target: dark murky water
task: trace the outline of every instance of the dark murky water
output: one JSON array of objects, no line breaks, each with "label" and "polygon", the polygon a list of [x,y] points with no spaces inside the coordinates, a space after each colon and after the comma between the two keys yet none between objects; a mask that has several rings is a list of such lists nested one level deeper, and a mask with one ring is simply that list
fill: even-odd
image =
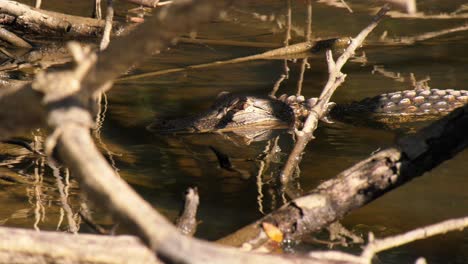
[{"label": "dark murky water", "polygon": [[[199,219],[203,221],[196,236],[208,239],[216,239],[248,224],[282,203],[281,197],[272,196],[266,173],[263,180],[256,179],[261,163],[255,160],[266,146],[266,142],[255,142],[247,147],[229,140],[223,135],[160,136],[149,133],[145,128],[155,117],[172,116],[184,116],[207,108],[219,92],[226,91],[241,93],[267,94],[282,73],[283,60],[264,60],[118,82],[107,95],[105,119],[98,142],[119,172],[140,194],[168,217],[174,220],[182,203],[183,191],[190,186],[198,186],[201,197]],[[387,29],[390,37],[408,36],[464,24],[463,20],[388,19],[381,23],[369,39],[370,44],[357,53],[365,52],[368,60],[366,64],[351,62],[342,70],[349,75],[332,100],[336,102],[348,102],[381,93],[409,88],[409,74],[413,72],[418,79],[431,76],[430,87],[449,89],[468,89],[468,58],[466,51],[468,36],[466,32],[455,33],[408,46],[384,46],[371,44]],[[378,236],[392,235],[449,218],[464,216],[468,207],[468,180],[465,168],[467,155],[466,151],[436,169],[347,216],[343,221],[346,226],[363,234],[372,231]],[[65,179],[54,178],[54,171],[29,154],[23,153],[22,161],[2,166],[5,175],[12,175],[4,182],[0,178],[0,222],[7,226],[36,227],[47,230],[67,228],[67,212],[60,206],[59,190],[70,192],[71,210],[75,212],[79,205],[80,198],[76,183],[71,179],[68,185],[64,173],[59,174]],[[315,133],[316,139],[309,144],[301,165],[300,187],[304,190],[309,190],[377,150],[390,146],[402,131],[335,123],[330,125],[322,124]],[[412,244],[378,255],[382,263],[408,263],[420,256],[426,257],[430,263],[468,263],[468,247],[467,232],[457,232]],[[233,58],[262,52],[266,49],[227,46],[180,44],[163,53],[150,58],[132,74]],[[356,13],[319,4],[314,5],[313,31],[316,37],[330,37],[356,35],[369,21],[367,1],[348,1]],[[282,43],[283,31],[244,15],[239,21],[210,23],[203,26],[197,36],[205,38]],[[314,56],[309,60],[311,67],[305,72],[303,93],[306,97],[317,96],[326,80],[327,74],[324,56]],[[241,10],[280,15],[284,13],[284,0],[258,2]],[[74,14],[88,14],[88,5],[72,1],[45,1],[45,7],[63,11],[74,10]],[[464,1],[428,1],[420,1],[420,8],[432,12],[451,12]],[[290,78],[281,85],[280,93],[295,93],[301,61],[289,61]],[[220,169],[210,145],[229,154],[233,162],[242,172],[230,172]],[[286,159],[292,143],[291,136],[284,132],[277,143],[282,151],[277,154],[272,165],[273,170]],[[301,1],[295,1],[294,28],[302,32],[305,10]],[[406,81],[402,82],[372,72],[374,65],[381,65],[388,71],[399,72]],[[96,219],[104,225],[112,222],[106,216],[96,213]],[[5,161],[19,156],[5,151]],[[65,188],[56,188],[58,181],[65,183]],[[302,38],[295,36],[293,40],[298,41]],[[307,245],[307,250],[316,247]]]}]

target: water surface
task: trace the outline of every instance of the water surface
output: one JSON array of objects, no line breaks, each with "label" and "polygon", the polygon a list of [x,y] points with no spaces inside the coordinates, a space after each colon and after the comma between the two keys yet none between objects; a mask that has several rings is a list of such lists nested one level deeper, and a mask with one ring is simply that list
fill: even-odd
[{"label": "water surface", "polygon": [[[181,206],[184,190],[191,186],[197,186],[201,197],[198,237],[206,239],[217,239],[257,219],[284,202],[274,192],[271,176],[265,174],[260,181],[256,177],[261,166],[258,157],[266,146],[266,142],[255,142],[247,147],[227,139],[225,135],[196,135],[174,136],[152,134],[144,128],[156,118],[185,116],[207,109],[220,91],[253,94],[267,94],[283,71],[283,60],[264,60],[118,82],[107,95],[105,118],[98,143],[123,178],[129,182],[142,196],[170,219],[174,220]],[[375,44],[378,37],[387,29],[389,37],[408,36],[463,24],[462,20],[388,19],[383,21],[369,38],[369,45],[361,49],[358,54],[366,53],[367,63],[350,62],[343,68],[348,77],[331,100],[340,104],[387,92],[409,89],[409,74],[413,73],[419,79],[430,76],[430,87],[445,89],[467,89],[468,69],[466,50],[468,43],[468,34],[464,32],[447,35],[412,45],[383,46]],[[466,215],[468,203],[468,180],[465,169],[467,151],[419,178],[389,193],[346,217],[343,222],[348,228],[364,235],[371,231],[378,236],[388,236],[447,219]],[[22,181],[13,184],[4,182],[0,191],[0,220],[5,225],[50,230],[67,228],[57,186],[54,171],[34,156],[24,153],[25,157],[18,163],[3,165],[6,171]],[[406,132],[338,122],[334,124],[321,124],[315,134],[316,139],[308,145],[300,167],[299,185],[302,190],[309,190],[376,151],[392,145],[396,137]],[[130,75],[244,56],[266,51],[262,48],[192,44],[181,43],[160,54],[146,59],[142,65],[132,71]],[[468,263],[468,232],[456,232],[388,251],[378,256],[383,263],[411,262],[420,256],[426,257],[430,263]],[[336,37],[355,35],[370,22],[369,7],[360,1],[348,1],[356,13],[320,4],[314,4],[313,33],[315,37]],[[203,38],[276,43],[282,43],[283,30],[245,15],[236,21],[214,21],[203,25],[197,36]],[[315,55],[309,59],[310,67],[304,75],[303,92],[306,97],[317,96],[326,82],[327,72],[323,55]],[[282,17],[285,11],[284,1],[269,0],[238,8],[248,13],[255,12]],[[87,4],[74,1],[45,1],[46,8],[85,15],[90,8]],[[279,136],[278,146],[281,151],[276,154],[271,166],[273,172],[282,166],[292,145],[291,134],[284,133]],[[290,77],[281,84],[279,93],[295,93],[301,60],[289,61]],[[453,10],[464,1],[420,1],[420,8],[434,13]],[[222,170],[209,146],[213,146],[228,154],[235,165],[242,173]],[[300,34],[305,20],[303,1],[294,1],[294,26]],[[69,188],[71,208],[75,213],[82,199],[75,181],[71,176]],[[372,72],[375,65],[383,66],[385,70],[402,74],[403,82]],[[99,223],[109,225],[113,220],[100,212],[97,205],[94,216]],[[297,250],[313,249],[321,246],[308,244]],[[301,36],[294,34],[293,41],[301,41]],[[17,153],[13,155],[6,154],[5,159],[17,157]]]}]

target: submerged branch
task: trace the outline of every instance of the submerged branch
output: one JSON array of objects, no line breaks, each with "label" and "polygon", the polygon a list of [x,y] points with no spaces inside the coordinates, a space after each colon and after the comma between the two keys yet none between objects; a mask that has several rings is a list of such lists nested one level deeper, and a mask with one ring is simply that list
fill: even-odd
[{"label": "submerged branch", "polygon": [[[168,69],[122,77],[117,80],[120,81],[126,81],[155,76],[186,71],[195,69],[199,69],[231,64],[240,63],[258,60],[276,59],[299,54],[305,54],[308,56],[307,52],[318,52],[326,49],[330,49],[336,46],[341,46],[343,41],[347,40],[347,38],[334,38],[332,39],[326,39],[313,42],[302,42],[267,51],[262,53],[258,54],[226,60],[206,63],[177,68]],[[287,79],[287,73],[289,70],[286,66],[285,74]]]},{"label": "submerged branch", "polygon": [[146,73],[129,76],[124,77],[119,79],[119,81],[125,81],[132,80],[154,76],[157,76],[172,73],[181,72],[189,70],[205,68],[224,65],[239,63],[258,60],[275,58],[285,56],[301,53],[307,52],[311,50],[314,46],[312,43],[306,42],[299,43],[268,51],[262,53],[228,60],[211,62],[202,64],[188,66],[179,68],[175,68]]}]

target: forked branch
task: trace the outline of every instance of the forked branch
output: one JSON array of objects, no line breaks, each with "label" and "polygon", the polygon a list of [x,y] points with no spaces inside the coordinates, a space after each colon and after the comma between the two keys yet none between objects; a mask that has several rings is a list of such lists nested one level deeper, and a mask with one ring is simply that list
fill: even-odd
[{"label": "forked branch", "polygon": [[319,120],[324,118],[329,108],[330,99],[335,91],[344,81],[346,75],[341,72],[343,66],[354,53],[357,48],[361,46],[368,34],[374,29],[385,14],[389,9],[389,5],[384,5],[373,19],[371,23],[355,37],[342,55],[334,62],[331,50],[327,51],[327,58],[329,77],[327,82],[316,104],[312,108],[306,120],[302,129],[295,132],[297,138],[296,143],[288,158],[288,159],[281,173],[280,180],[285,185],[291,181],[292,175],[296,167],[299,163],[303,152],[308,143],[313,137],[313,133],[317,127]]}]

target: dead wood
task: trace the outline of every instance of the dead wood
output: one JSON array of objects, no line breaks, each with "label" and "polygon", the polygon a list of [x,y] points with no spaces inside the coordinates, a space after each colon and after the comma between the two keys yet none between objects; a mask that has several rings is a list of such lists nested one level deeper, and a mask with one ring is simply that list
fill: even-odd
[{"label": "dead wood", "polygon": [[108,44],[109,45],[113,22],[114,12],[113,4],[113,0],[108,0],[107,3],[107,8],[106,12],[105,25],[102,38],[100,45],[100,49],[101,51],[107,48]]},{"label": "dead wood", "polygon": [[348,213],[376,199],[387,192],[417,177],[439,165],[444,161],[450,159],[465,148],[468,144],[468,105],[456,110],[449,115],[414,134],[402,138],[395,147],[386,149],[362,161],[341,173],[334,178],[321,184],[316,188],[310,191],[308,195],[294,200],[256,222],[241,229],[220,241],[224,244],[239,246],[245,243],[252,244],[252,248],[265,242],[265,235],[261,227],[261,222],[268,222],[277,225],[289,239],[296,239],[305,234],[316,231],[341,218]]},{"label": "dead wood", "polygon": [[129,2],[140,5],[148,7],[154,8],[158,6],[162,6],[168,4],[168,3],[172,3],[172,1],[168,1],[152,0],[127,0],[127,2]]},{"label": "dead wood", "polygon": [[286,57],[295,57],[293,56],[307,57],[311,55],[307,52],[318,52],[341,45],[343,41],[349,38],[331,38],[333,39],[328,39],[313,41],[307,41],[294,44],[271,50],[261,53],[227,60],[217,61],[177,68],[174,68],[139,74],[119,78],[118,81],[125,81],[168,74],[198,69],[213,67],[238,63],[241,63],[258,60],[279,59]]},{"label": "dead wood", "polygon": [[[81,48],[77,45],[70,45],[74,57],[78,64],[76,70],[42,74],[38,74],[32,85],[26,85],[6,94],[0,94],[0,102],[13,96],[11,102],[34,106],[22,108],[21,114],[38,119],[20,128],[24,128],[47,123],[53,132],[46,142],[46,151],[50,156],[56,143],[60,159],[69,168],[73,175],[80,183],[82,189],[96,205],[105,205],[105,209],[109,211],[121,222],[129,227],[131,231],[139,236],[151,249],[172,262],[215,263],[343,263],[318,261],[313,258],[267,255],[241,252],[236,249],[219,246],[184,236],[176,228],[157,212],[121,179],[100,153],[94,144],[90,134],[90,128],[94,123],[87,107],[87,101],[109,81],[120,73],[112,72],[116,70],[115,61],[105,61],[106,56],[121,54],[118,58],[122,65],[117,66],[117,70],[127,67],[141,59],[142,51],[147,55],[169,44],[176,34],[192,28],[194,24],[208,19],[225,4],[220,1],[215,4],[209,0],[201,0],[196,2],[184,2],[172,5],[162,17],[155,16],[151,19],[156,25],[171,25],[148,37],[147,32],[151,32],[155,25],[144,26],[132,32],[133,36],[115,41],[108,47],[93,70],[96,75],[88,74],[97,57],[89,49]],[[24,119],[13,116],[15,120],[7,120],[12,114],[2,113],[3,122],[24,122]],[[128,50],[129,43],[134,43],[135,52],[129,52],[122,55],[120,50],[124,49]],[[11,134],[11,131],[1,131],[3,136]],[[143,36],[140,40],[134,36]],[[11,105],[9,109],[17,109]]]},{"label": "dead wood", "polygon": [[98,19],[102,19],[101,1],[102,0],[94,0],[93,10],[92,15],[92,17]]},{"label": "dead wood", "polygon": [[15,17],[15,19],[11,21],[11,26],[16,26],[29,31],[46,36],[56,36],[72,38],[83,37],[96,37],[101,35],[104,27],[104,21],[95,19],[64,14],[56,12],[38,9],[10,0],[0,1],[0,13]]},{"label": "dead wood", "polygon": [[5,41],[11,44],[16,47],[30,49],[32,46],[27,42],[13,33],[5,29],[4,27],[0,26],[0,39]]},{"label": "dead wood", "polygon": [[197,38],[183,37],[179,37],[178,42],[182,43],[201,44],[214,45],[231,46],[244,47],[267,48],[279,48],[282,46],[280,43],[266,42],[260,42],[240,41],[224,39],[205,39]]},{"label": "dead wood", "polygon": [[[437,31],[427,32],[419,35],[413,36],[401,37],[401,38],[388,41],[391,44],[393,42],[396,44],[411,45],[415,43],[438,37],[456,32],[468,31],[468,24],[464,24],[459,26]],[[384,40],[383,40],[384,43],[388,42]]]},{"label": "dead wood", "polygon": [[181,214],[176,223],[176,225],[183,234],[191,236],[195,234],[197,227],[197,221],[196,216],[198,208],[199,202],[199,197],[197,188],[188,188],[187,192],[185,196],[185,202],[184,207]]},{"label": "dead wood", "polygon": [[152,252],[142,243],[137,238],[129,236],[105,236],[84,234],[74,235],[57,232],[39,232],[32,230],[0,227],[0,262],[5,263],[160,263]]},{"label": "dead wood", "polygon": [[304,123],[303,129],[295,131],[296,138],[296,142],[281,173],[280,178],[281,182],[286,186],[291,180],[294,172],[300,161],[305,148],[310,140],[313,139],[313,133],[317,127],[319,120],[322,120],[329,111],[331,97],[338,87],[344,82],[346,75],[341,72],[343,66],[354,53],[357,48],[361,46],[367,36],[377,25],[390,8],[386,4],[374,17],[371,23],[358,34],[351,42],[342,55],[335,62],[330,49],[326,52],[328,66],[329,76],[328,80],[319,97],[317,102],[312,108]]},{"label": "dead wood", "polygon": [[417,11],[416,0],[384,0],[389,3],[390,3],[394,6],[399,8],[403,10],[408,14],[413,15],[417,13]]},{"label": "dead wood", "polygon": [[[461,231],[467,227],[468,227],[468,217],[462,217],[464,218],[451,219],[427,226],[418,228],[402,234],[379,239],[375,239],[372,233],[369,234],[369,242],[364,248],[363,252],[358,256],[336,251],[315,251],[310,253],[309,255],[320,259],[333,260],[346,261],[357,264],[371,264],[375,255],[380,252],[410,243],[414,241],[423,239],[453,231]],[[424,258],[420,258],[414,263],[427,263]]]},{"label": "dead wood", "polygon": [[[84,192],[98,205],[104,205],[118,219],[127,225],[156,253],[172,262],[213,263],[341,263],[344,261],[324,261],[311,258],[271,255],[241,252],[236,249],[215,245],[181,235],[178,230],[139,196],[120,178],[97,150],[90,135],[92,119],[85,103],[95,93],[103,89],[104,85],[115,78],[124,68],[134,64],[142,55],[146,56],[170,44],[176,34],[192,28],[193,24],[209,19],[223,5],[207,0],[200,0],[195,3],[189,2],[174,5],[161,17],[155,15],[152,21],[157,25],[169,24],[166,31],[162,30],[149,37],[147,33],[155,26],[150,24],[128,38],[113,42],[99,60],[96,66],[92,65],[94,61],[89,52],[75,50],[75,59],[80,63],[75,72],[62,72],[63,79],[59,80],[60,75],[41,75],[36,79],[34,91],[29,85],[0,93],[1,108],[5,100],[11,100],[9,109],[16,109],[12,104],[21,104],[23,108],[18,119],[18,113],[0,112],[1,136],[9,135],[14,133],[3,129],[6,123],[16,130],[18,126],[24,129],[47,123],[55,131],[49,139],[50,147],[57,143],[59,156],[80,182]],[[371,169],[376,167],[381,169],[373,174],[372,182],[361,174],[348,171],[341,178],[322,184],[318,190],[310,196],[299,198],[288,205],[296,211],[287,216],[285,208],[280,216],[289,217],[296,215],[302,217],[304,221],[298,223],[297,218],[292,227],[298,228],[300,233],[306,230],[314,230],[327,223],[330,218],[337,218],[404,182],[399,176],[409,176],[400,171],[406,161],[407,157],[396,149],[392,149],[380,153],[375,160],[369,160],[372,166],[361,163],[356,166]],[[109,56],[119,54],[122,49],[136,42],[135,48],[138,53],[130,52],[118,58],[123,64],[115,66],[117,60],[111,60]],[[420,160],[426,150],[424,144],[417,144],[419,151],[412,151],[408,156]],[[318,212],[327,213],[322,217],[309,214]],[[351,185],[345,180],[357,176],[358,180],[354,178]],[[135,41],[137,36],[142,36],[141,43]],[[284,229],[296,231],[285,224]],[[460,131],[459,135],[465,135],[467,131]],[[58,82],[51,85],[50,79]],[[442,150],[437,150],[435,154],[440,154]],[[427,162],[435,166],[431,159]],[[31,122],[22,125],[18,122]],[[91,74],[87,74],[92,66]],[[334,212],[337,208],[342,210]]]}]

